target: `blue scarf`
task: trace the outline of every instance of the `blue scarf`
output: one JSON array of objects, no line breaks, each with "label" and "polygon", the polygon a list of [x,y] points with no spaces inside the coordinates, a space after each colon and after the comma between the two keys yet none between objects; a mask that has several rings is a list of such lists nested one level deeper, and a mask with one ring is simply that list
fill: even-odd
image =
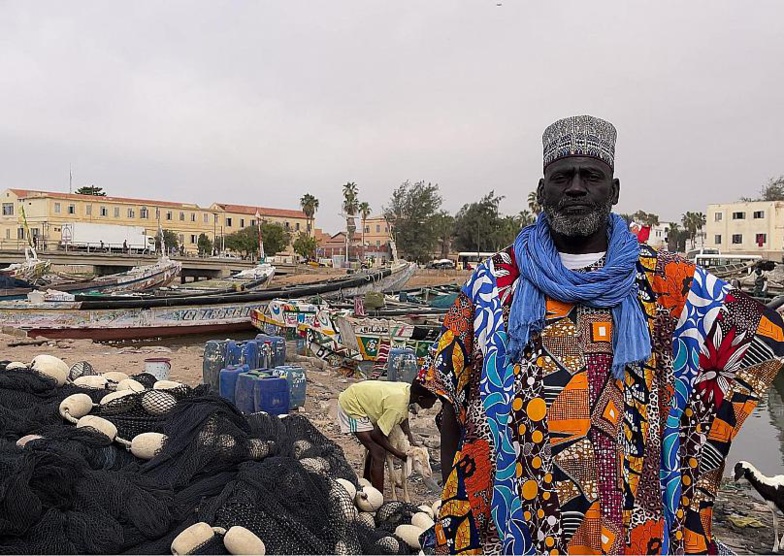
[{"label": "blue scarf", "polygon": [[583,304],[591,307],[611,309],[613,320],[613,344],[614,356],[612,366],[613,376],[622,380],[626,365],[644,363],[651,356],[651,341],[645,315],[637,297],[636,273],[640,250],[636,236],[630,232],[624,220],[616,214],[611,214],[608,229],[609,241],[604,268],[587,272],[575,272],[564,267],[551,236],[547,218],[542,212],[534,224],[523,229],[515,240],[514,251],[520,275],[509,315],[509,362],[518,362],[533,333],[541,332],[545,325],[545,296],[562,302]]}]

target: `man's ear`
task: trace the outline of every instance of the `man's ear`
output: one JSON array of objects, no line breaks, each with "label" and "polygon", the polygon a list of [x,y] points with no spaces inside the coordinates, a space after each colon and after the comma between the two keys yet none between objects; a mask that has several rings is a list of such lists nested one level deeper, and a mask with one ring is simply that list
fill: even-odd
[{"label": "man's ear", "polygon": [[617,204],[619,200],[620,186],[620,181],[618,178],[614,178],[612,183],[613,187],[613,191],[612,204],[615,205]]},{"label": "man's ear", "polygon": [[544,184],[544,178],[540,178],[538,185],[536,189],[537,205],[538,203],[541,207],[542,201],[543,190]]}]

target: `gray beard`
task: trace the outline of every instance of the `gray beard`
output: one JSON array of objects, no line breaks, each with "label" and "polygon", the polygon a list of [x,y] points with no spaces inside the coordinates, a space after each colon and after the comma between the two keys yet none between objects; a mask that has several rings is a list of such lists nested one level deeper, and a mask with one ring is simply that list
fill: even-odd
[{"label": "gray beard", "polygon": [[548,219],[549,225],[552,231],[560,235],[567,237],[587,237],[592,235],[599,231],[601,227],[607,225],[612,208],[612,201],[608,200],[606,203],[594,206],[592,211],[585,215],[571,215],[560,213],[558,210],[561,204],[555,205],[543,205],[542,208]]}]

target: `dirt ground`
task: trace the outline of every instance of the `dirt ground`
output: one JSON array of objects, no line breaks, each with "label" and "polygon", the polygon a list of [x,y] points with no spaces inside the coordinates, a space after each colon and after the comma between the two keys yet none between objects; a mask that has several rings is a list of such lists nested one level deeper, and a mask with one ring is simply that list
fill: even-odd
[{"label": "dirt ground", "polygon": [[[59,340],[37,345],[8,346],[15,343],[29,341],[15,336],[0,334],[0,359],[29,363],[37,354],[48,353],[59,357],[70,365],[78,361],[89,361],[99,372],[120,371],[130,375],[144,371],[144,359],[152,357],[167,357],[171,359],[172,367],[170,378],[194,386],[201,382],[203,346],[168,347],[164,340],[158,345],[117,347],[94,343],[89,340]],[[738,485],[728,480],[717,497],[714,515],[714,534],[738,553],[766,554],[771,552],[773,536],[771,511],[747,485]],[[329,368],[322,370],[307,360],[292,355],[307,371],[308,388],[306,406],[299,411],[305,415],[328,437],[341,446],[348,460],[360,476],[364,450],[352,435],[342,435],[334,418],[338,394],[356,379],[346,378]],[[434,476],[440,483],[440,468],[439,439],[434,420],[438,407],[410,416],[413,433],[429,448]],[[416,475],[410,482],[410,492],[414,503],[434,503],[439,494],[429,489]],[[384,496],[389,499],[390,491],[388,485]],[[294,346],[290,345],[289,353],[294,353]]]}]

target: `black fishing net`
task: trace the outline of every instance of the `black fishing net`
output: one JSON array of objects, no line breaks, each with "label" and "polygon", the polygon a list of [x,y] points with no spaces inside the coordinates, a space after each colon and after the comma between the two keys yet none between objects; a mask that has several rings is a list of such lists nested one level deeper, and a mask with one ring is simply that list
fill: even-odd
[{"label": "black fishing net", "polygon": [[[410,504],[387,503],[371,519],[359,515],[347,491],[334,479],[343,478],[358,486],[357,477],[340,447],[328,439],[301,414],[281,418],[263,413],[242,415],[233,405],[211,393],[207,387],[153,390],[154,376],[142,374],[130,377],[149,389],[100,402],[113,388],[85,388],[68,384],[59,388],[53,380],[26,369],[9,371],[0,362],[0,554],[169,554],[176,535],[201,520],[217,528],[245,527],[262,539],[269,554],[407,554],[411,550],[393,533],[398,524],[408,523],[416,508]],[[90,414],[110,421],[117,429],[117,439],[110,438],[89,427],[77,428],[57,412],[61,401],[75,393],[87,394],[94,403]],[[148,462],[134,456],[127,444],[142,433],[163,433],[166,441]],[[227,554],[221,534],[190,550],[195,554]],[[88,363],[73,371],[82,377],[92,373]]]}]

